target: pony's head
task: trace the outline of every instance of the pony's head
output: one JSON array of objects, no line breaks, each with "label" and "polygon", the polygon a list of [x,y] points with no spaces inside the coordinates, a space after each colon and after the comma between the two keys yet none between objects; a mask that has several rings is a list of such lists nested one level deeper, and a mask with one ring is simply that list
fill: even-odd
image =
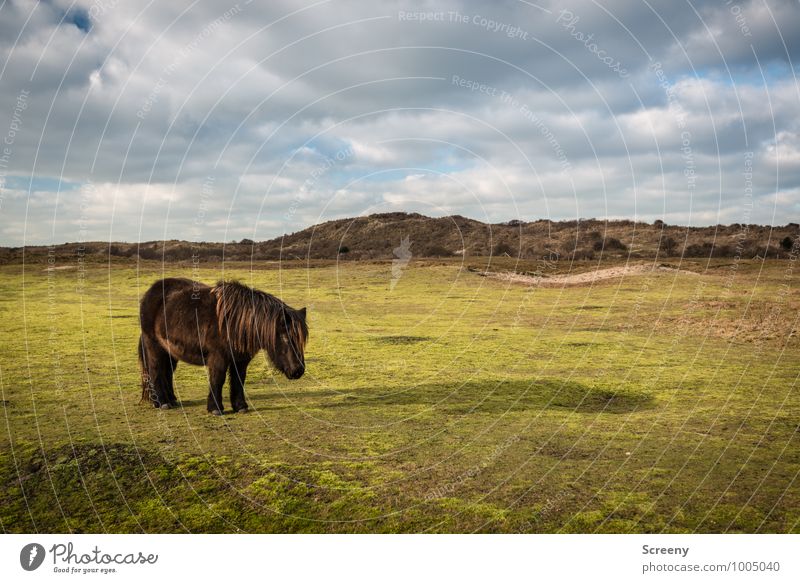
[{"label": "pony's head", "polygon": [[285,306],[276,328],[276,337],[271,349],[266,349],[274,365],[290,379],[298,379],[305,373],[304,349],[308,334],[308,329],[306,321],[306,307],[298,310]]},{"label": "pony's head", "polygon": [[308,329],[306,321],[306,307],[298,310],[292,308],[276,297],[264,292],[250,288],[237,282],[219,282],[213,291],[217,298],[217,314],[220,331],[224,334],[232,351],[238,353],[253,356],[260,350],[265,350],[273,365],[289,379],[299,379],[305,372],[304,350],[308,335]]}]

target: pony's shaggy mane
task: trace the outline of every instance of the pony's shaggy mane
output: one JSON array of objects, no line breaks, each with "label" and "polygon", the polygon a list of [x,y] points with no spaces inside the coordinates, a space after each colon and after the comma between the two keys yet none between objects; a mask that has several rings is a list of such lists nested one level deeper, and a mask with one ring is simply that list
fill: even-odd
[{"label": "pony's shaggy mane", "polygon": [[251,288],[236,281],[220,281],[210,292],[216,296],[216,310],[219,329],[233,351],[254,356],[262,348],[272,358],[276,353],[276,340],[279,332],[286,332],[295,346],[302,350],[308,338],[308,328],[301,311],[294,310],[278,298],[268,293]]}]

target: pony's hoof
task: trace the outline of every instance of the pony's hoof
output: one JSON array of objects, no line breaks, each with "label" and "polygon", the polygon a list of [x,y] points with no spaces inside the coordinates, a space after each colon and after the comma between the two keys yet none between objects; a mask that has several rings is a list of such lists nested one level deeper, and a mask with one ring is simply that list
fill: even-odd
[{"label": "pony's hoof", "polygon": [[219,410],[214,410],[210,411],[211,414],[217,416],[222,416],[223,414],[223,412]]},{"label": "pony's hoof", "polygon": [[248,407],[244,407],[237,410],[236,413],[247,413],[249,412],[249,408]]},{"label": "pony's hoof", "polygon": [[160,405],[160,409],[163,410],[167,410],[171,409],[171,405],[169,403],[165,403]]}]

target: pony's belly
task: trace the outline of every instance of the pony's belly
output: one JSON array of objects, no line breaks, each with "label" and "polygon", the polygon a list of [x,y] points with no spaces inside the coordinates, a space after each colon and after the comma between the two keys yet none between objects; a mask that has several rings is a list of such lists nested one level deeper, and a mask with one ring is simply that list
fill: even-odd
[{"label": "pony's belly", "polygon": [[180,361],[195,365],[203,366],[206,362],[206,353],[199,346],[188,346],[184,344],[166,339],[159,339],[160,344],[167,350],[172,357]]}]

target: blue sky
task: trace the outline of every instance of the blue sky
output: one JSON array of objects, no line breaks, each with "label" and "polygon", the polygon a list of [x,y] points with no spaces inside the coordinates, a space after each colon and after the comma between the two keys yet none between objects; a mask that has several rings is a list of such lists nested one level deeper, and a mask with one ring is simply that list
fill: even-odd
[{"label": "blue sky", "polygon": [[13,0],[0,5],[0,184],[0,245],[42,244],[75,240],[266,239],[334,218],[401,210],[438,216],[458,214],[493,222],[515,219],[631,218],[697,225],[743,222],[782,225],[800,219],[800,89],[796,77],[800,38],[800,4],[792,1],[620,1],[574,2],[567,12],[552,2],[290,2],[183,2],[137,5],[110,0],[37,2]]}]

